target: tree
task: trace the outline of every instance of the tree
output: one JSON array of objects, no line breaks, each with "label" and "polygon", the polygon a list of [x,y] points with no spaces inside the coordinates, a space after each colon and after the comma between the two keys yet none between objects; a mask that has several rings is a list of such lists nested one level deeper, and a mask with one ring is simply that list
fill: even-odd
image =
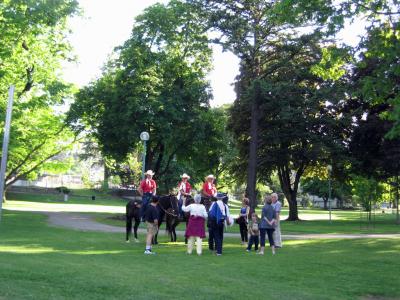
[{"label": "tree", "polygon": [[0,71],[0,97],[1,101],[0,116],[0,125],[3,130],[8,86],[15,83],[16,93],[13,111],[6,179],[6,188],[18,179],[28,177],[35,177],[39,171],[47,169],[56,170],[63,170],[69,164],[55,159],[62,151],[69,149],[75,138],[65,125],[63,113],[61,109],[65,99],[72,94],[71,86],[61,81],[59,72],[61,61],[70,58],[70,48],[65,39],[67,32],[66,19],[78,12],[77,1],[32,2],[27,0],[11,1],[6,0],[0,3]]},{"label": "tree", "polygon": [[208,45],[208,40],[197,14],[181,1],[172,1],[167,5],[157,4],[148,8],[137,19],[130,39],[116,49],[115,58],[109,61],[101,78],[80,91],[70,112],[70,121],[76,130],[86,129],[96,139],[104,156],[117,162],[123,162],[129,154],[139,147],[139,136],[141,131],[149,131],[150,139],[147,145],[146,168],[154,170],[162,188],[166,190],[177,183],[179,172],[186,168],[195,173],[195,177],[202,173],[201,177],[219,164],[222,135],[219,112],[209,109],[210,90],[206,75],[210,69],[211,51]]},{"label": "tree", "polygon": [[342,206],[344,198],[350,196],[351,192],[349,186],[344,184],[337,181],[332,181],[332,179],[330,184],[329,179],[325,178],[313,177],[307,177],[302,180],[301,188],[303,192],[313,195],[317,196],[323,199],[324,203],[324,209],[328,209],[329,191],[329,186],[331,186],[331,199],[337,198],[338,203],[338,207]]},{"label": "tree", "polygon": [[[269,65],[265,66],[265,79],[254,82],[253,86],[232,111],[232,119],[237,121],[248,118],[249,113],[244,113],[246,106],[246,100],[254,98],[254,93],[258,93],[260,99],[260,128],[259,132],[260,144],[258,155],[260,175],[259,179],[267,183],[273,169],[277,172],[282,190],[289,204],[289,215],[288,220],[298,220],[297,201],[297,193],[301,177],[308,168],[329,163],[331,154],[341,151],[342,145],[341,135],[344,125],[334,105],[343,97],[338,85],[334,86],[332,81],[326,81],[315,74],[314,67],[322,61],[325,52],[319,45],[320,36],[317,34],[282,40],[273,47],[269,48],[265,56],[270,58]],[[231,127],[240,143],[240,149],[243,159],[247,158],[245,151],[246,147],[245,128],[232,122]],[[244,124],[241,120],[237,124]],[[272,73],[269,68],[274,68]]]},{"label": "tree", "polygon": [[[243,83],[245,91],[250,82],[260,77],[263,62],[261,60],[262,50],[268,42],[274,40],[284,26],[280,26],[276,22],[272,21],[271,12],[274,6],[274,1],[192,1],[205,15],[209,22],[209,26],[222,35],[214,41],[222,45],[225,50],[229,50],[239,57],[240,60],[245,63],[246,72],[248,75],[248,82]],[[249,120],[250,124],[249,134],[249,151],[247,171],[247,193],[250,200],[250,205],[254,209],[256,205],[256,188],[257,166],[258,133],[259,113],[260,100],[255,93],[255,97],[249,102],[249,109],[251,113]],[[237,89],[239,95],[242,92]]]},{"label": "tree", "polygon": [[[321,24],[326,22],[328,18],[334,11],[330,2],[312,1],[272,1],[258,0],[254,1],[238,0],[188,0],[202,12],[211,30],[219,35],[213,42],[220,44],[224,50],[231,51],[241,60],[241,74],[240,79],[236,86],[237,99],[235,105],[242,99],[244,94],[249,94],[249,90],[253,90],[253,98],[248,98],[245,105],[240,104],[244,113],[250,113],[246,121],[250,124],[247,132],[241,138],[247,140],[248,152],[247,170],[244,172],[247,176],[247,193],[250,200],[250,205],[254,209],[256,205],[256,185],[257,177],[259,138],[260,107],[262,100],[260,94],[258,81],[268,75],[265,69],[266,65],[270,64],[270,53],[266,49],[273,48],[278,41],[289,36],[294,31],[296,26]],[[270,65],[269,72],[273,73],[275,69]]]},{"label": "tree", "polygon": [[375,179],[354,175],[351,182],[353,189],[353,193],[356,197],[358,201],[368,213],[368,218],[371,222],[371,217],[372,209],[373,205],[375,205],[378,199],[378,198],[382,191],[382,186]]}]

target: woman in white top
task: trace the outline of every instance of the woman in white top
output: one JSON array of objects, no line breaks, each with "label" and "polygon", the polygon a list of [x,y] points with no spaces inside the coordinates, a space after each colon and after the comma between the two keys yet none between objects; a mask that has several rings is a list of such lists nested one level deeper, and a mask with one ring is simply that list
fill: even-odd
[{"label": "woman in white top", "polygon": [[186,206],[186,200],[181,209],[185,212],[189,212],[190,216],[187,228],[186,229],[185,235],[188,239],[188,246],[187,253],[190,254],[192,253],[195,238],[196,238],[197,252],[198,256],[202,254],[202,240],[205,236],[205,220],[207,217],[207,212],[204,205],[200,203],[201,199],[201,195],[196,194],[194,198],[195,203]]}]

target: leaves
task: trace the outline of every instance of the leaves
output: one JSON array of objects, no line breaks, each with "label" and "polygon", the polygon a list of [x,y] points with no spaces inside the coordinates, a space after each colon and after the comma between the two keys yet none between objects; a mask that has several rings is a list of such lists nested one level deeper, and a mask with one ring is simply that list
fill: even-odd
[{"label": "leaves", "polygon": [[9,85],[15,84],[16,90],[13,111],[6,180],[6,186],[21,178],[34,178],[40,171],[47,170],[58,172],[65,169],[69,166],[68,162],[57,156],[63,151],[70,149],[71,145],[75,138],[71,131],[65,129],[64,118],[60,107],[66,98],[71,96],[73,90],[72,86],[59,80],[60,61],[69,57],[70,48],[64,37],[67,33],[66,22],[67,17],[76,14],[78,10],[76,1],[50,1],[41,2],[25,0],[7,1],[0,2],[0,76],[0,123],[2,131]]},{"label": "leaves", "polygon": [[172,1],[167,5],[157,4],[146,9],[144,13],[138,17],[132,32],[132,37],[121,46],[116,48],[116,58],[108,62],[101,78],[79,91],[76,101],[72,106],[69,118],[70,122],[76,130],[88,129],[98,142],[104,156],[122,164],[129,155],[138,149],[140,132],[149,131],[150,139],[147,145],[146,168],[155,170],[157,179],[165,190],[174,185],[179,178],[179,172],[187,172],[196,180],[201,181],[203,176],[219,163],[220,152],[217,148],[222,145],[224,119],[219,117],[220,113],[209,109],[210,90],[206,75],[211,65],[211,53],[204,27],[198,21],[200,16],[182,1]]}]

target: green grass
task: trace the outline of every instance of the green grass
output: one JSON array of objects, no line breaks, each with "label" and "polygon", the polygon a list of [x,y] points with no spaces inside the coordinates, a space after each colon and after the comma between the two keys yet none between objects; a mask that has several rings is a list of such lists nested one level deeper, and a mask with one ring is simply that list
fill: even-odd
[{"label": "green grass", "polygon": [[[101,192],[96,190],[82,189],[71,189],[71,193],[69,196],[68,202],[63,201],[64,197],[63,194],[45,194],[23,193],[7,192],[7,200],[18,200],[34,202],[53,203],[83,204],[96,205],[106,205],[125,206],[127,201],[127,200],[116,197],[106,193]],[[93,201],[91,198],[92,195],[96,196],[96,200]]]},{"label": "green grass", "polygon": [[[375,216],[371,222],[368,221],[365,213],[354,211],[332,210],[332,224],[328,220],[328,212],[323,210],[311,209],[299,209],[299,215],[302,221],[294,222],[282,222],[282,230],[283,234],[314,234],[318,233],[347,234],[355,233],[353,234],[373,233],[377,234],[392,233],[400,233],[400,225],[396,225],[396,215],[389,213],[383,214],[377,210]],[[105,224],[125,227],[124,221],[110,219],[112,213],[124,213],[127,200],[90,190],[72,190],[72,194],[68,202],[62,202],[59,195],[51,195],[19,194],[8,193],[6,198],[10,200],[5,206],[13,209],[32,210],[36,210],[71,211],[76,212],[97,213],[94,218],[98,221]],[[239,232],[238,224],[228,228],[227,232]],[[282,212],[282,219],[286,219],[288,212],[286,207]],[[97,197],[94,202],[90,198],[93,192]],[[180,224],[177,229],[184,230],[184,225]],[[232,214],[237,214],[238,210],[231,209]],[[85,195],[88,197],[77,197],[73,195]]]},{"label": "green grass", "polygon": [[184,244],[170,244],[165,242],[165,237],[161,238],[162,244],[154,248],[158,255],[149,257],[143,255],[144,244],[125,244],[121,234],[84,232],[48,227],[44,216],[28,212],[3,211],[3,217],[0,226],[0,299],[154,299],[158,298],[191,299],[303,299],[362,299],[366,297],[377,297],[400,298],[398,279],[398,262],[400,258],[400,240],[333,240],[287,241],[283,249],[275,256],[270,255],[260,256],[245,252],[235,239],[225,239],[223,256],[217,258],[206,251],[203,256],[186,256]]},{"label": "green grass", "polygon": [[[400,233],[400,225],[396,225],[396,217],[392,214],[376,214],[375,219],[370,222],[367,220],[365,215],[361,215],[361,218],[359,212],[348,212],[336,211],[333,213],[334,219],[330,224],[328,220],[319,220],[317,219],[306,221],[291,222],[281,221],[281,229],[284,234],[379,234]],[[95,220],[101,223],[123,227],[126,225],[124,220],[113,219],[113,215],[103,213],[95,214]],[[235,232],[239,233],[239,227],[236,223],[234,226],[228,228],[226,232]],[[179,224],[176,230],[185,230],[184,224]]]}]

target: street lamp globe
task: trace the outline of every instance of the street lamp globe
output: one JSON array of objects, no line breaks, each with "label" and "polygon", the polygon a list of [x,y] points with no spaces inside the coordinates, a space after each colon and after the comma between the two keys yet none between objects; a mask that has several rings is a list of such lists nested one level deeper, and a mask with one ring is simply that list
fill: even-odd
[{"label": "street lamp globe", "polygon": [[141,140],[144,141],[148,141],[149,139],[149,133],[145,131],[143,132],[141,132],[140,137]]}]

